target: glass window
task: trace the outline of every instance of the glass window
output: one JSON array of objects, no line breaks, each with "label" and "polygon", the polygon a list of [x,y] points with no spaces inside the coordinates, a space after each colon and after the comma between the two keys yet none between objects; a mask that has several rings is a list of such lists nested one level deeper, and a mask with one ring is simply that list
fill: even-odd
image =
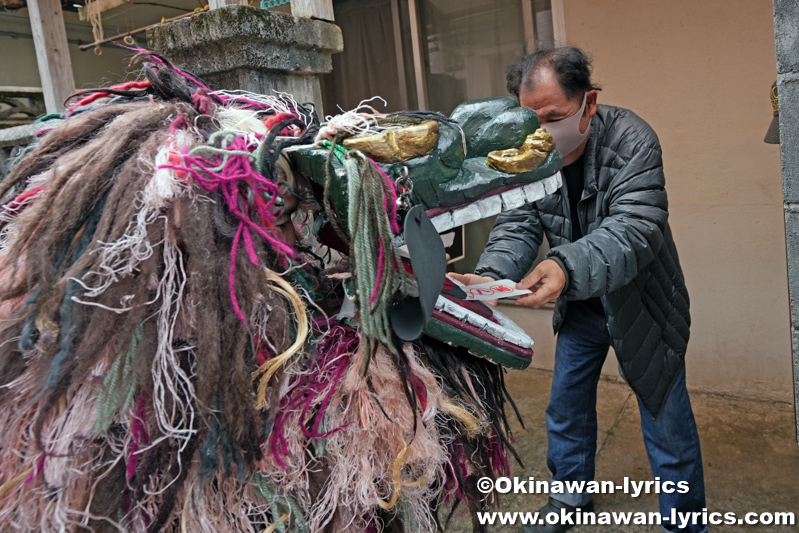
[{"label": "glass window", "polygon": [[521,1],[517,0],[422,0],[420,4],[420,16],[427,45],[427,81],[429,108],[448,114],[461,102],[480,98],[506,95],[505,72],[506,66],[517,58],[523,47],[525,40]]},{"label": "glass window", "polygon": [[332,55],[333,73],[321,77],[324,110],[326,114],[332,115],[355,108],[363,100],[376,96],[382,97],[386,102],[385,108],[377,99],[370,104],[379,112],[390,112],[415,108],[416,96],[413,74],[413,62],[407,0],[338,0],[333,3],[336,23],[342,30],[344,42],[344,52]]},{"label": "glass window", "polygon": [[533,5],[534,41],[535,45],[534,49],[549,48],[554,47],[554,35],[551,0],[533,0]]}]

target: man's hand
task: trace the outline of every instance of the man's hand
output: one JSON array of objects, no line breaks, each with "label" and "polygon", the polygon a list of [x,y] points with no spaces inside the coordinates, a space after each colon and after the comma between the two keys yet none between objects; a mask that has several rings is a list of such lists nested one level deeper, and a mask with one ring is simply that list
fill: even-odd
[{"label": "man's hand", "polygon": [[[449,276],[465,285],[472,285],[495,281],[494,278],[486,276],[481,276],[474,274],[468,274],[448,273]],[[497,305],[498,301],[496,298],[491,300],[484,300],[484,302],[493,306]]]},{"label": "man's hand", "polygon": [[551,259],[546,259],[539,264],[533,271],[516,285],[516,289],[528,289],[532,291],[532,294],[525,295],[516,300],[516,304],[530,307],[535,309],[539,308],[545,304],[558,298],[565,287],[566,279],[565,274],[558,263]]}]

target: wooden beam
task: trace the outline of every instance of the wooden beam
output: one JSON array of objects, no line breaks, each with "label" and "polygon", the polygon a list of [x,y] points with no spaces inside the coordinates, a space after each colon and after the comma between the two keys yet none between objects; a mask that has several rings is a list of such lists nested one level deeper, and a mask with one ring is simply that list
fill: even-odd
[{"label": "wooden beam", "polygon": [[194,15],[198,12],[204,12],[210,10],[210,6],[206,5],[200,10],[196,12],[191,12],[168,19],[164,19],[160,22],[143,27],[90,43],[84,44],[79,46],[79,50],[83,51],[101,46],[108,43],[141,33],[146,32],[148,29],[156,27],[162,24],[182,19]]},{"label": "wooden beam", "polygon": [[64,108],[63,103],[66,98],[75,91],[75,87],[70,56],[60,0],[28,0],[29,15],[46,108],[48,113],[62,112]]},{"label": "wooden beam", "polygon": [[327,21],[334,22],[334,13],[332,0],[291,0],[291,11],[292,15],[302,17],[319,19]]},{"label": "wooden beam", "polygon": [[36,87],[14,86],[0,86],[0,92],[6,95],[11,94],[15,96],[22,96],[43,94],[42,88]]}]

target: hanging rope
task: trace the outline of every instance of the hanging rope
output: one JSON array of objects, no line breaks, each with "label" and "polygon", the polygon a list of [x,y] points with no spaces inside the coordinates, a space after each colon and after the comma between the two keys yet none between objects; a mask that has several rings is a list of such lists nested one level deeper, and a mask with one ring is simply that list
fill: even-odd
[{"label": "hanging rope", "polygon": [[[104,40],[100,6],[97,0],[86,0],[83,8],[86,14],[86,18],[90,22],[95,43],[97,43]],[[102,50],[99,44],[97,44],[94,49],[94,53],[97,55],[102,55]]]},{"label": "hanging rope", "polygon": [[397,221],[397,198],[393,184],[374,162],[359,151],[349,151],[344,162],[348,177],[350,251],[354,274],[357,299],[360,303],[361,329],[366,339],[366,353],[362,370],[365,375],[368,368],[374,341],[380,342],[393,353],[397,353],[397,349],[393,343],[388,313],[390,302],[398,284],[400,292],[405,292],[405,277],[398,249],[394,242],[393,235],[399,235],[400,231]]}]

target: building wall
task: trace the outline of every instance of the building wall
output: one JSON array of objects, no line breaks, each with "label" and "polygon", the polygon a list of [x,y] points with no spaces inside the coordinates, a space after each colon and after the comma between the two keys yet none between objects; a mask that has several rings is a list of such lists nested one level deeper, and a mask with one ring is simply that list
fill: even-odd
[{"label": "building wall", "polygon": [[[90,24],[79,21],[77,13],[66,11],[64,17],[75,83],[77,89],[96,87],[105,84],[118,82],[127,76],[127,62],[134,52],[113,46],[103,47],[103,55],[95,55],[92,50],[80,51],[78,42],[91,43],[93,39]],[[10,13],[0,13],[0,30],[16,36],[0,35],[0,86],[42,87],[37,66],[34,42],[30,37],[31,29],[27,9],[21,9]],[[106,29],[106,37],[116,34],[116,28],[110,25]]]},{"label": "building wall", "polygon": [[778,89],[781,102],[780,111],[780,134],[787,244],[789,288],[792,316],[795,410],[797,421],[797,438],[799,438],[799,5],[793,0],[774,0],[775,30],[778,72]]},{"label": "building wall", "polygon": [[[652,125],[662,142],[672,227],[691,296],[692,332],[687,358],[689,387],[733,394],[793,401],[790,324],[779,147],[762,142],[773,115],[768,92],[777,75],[772,1],[764,0],[563,0],[567,41],[594,54],[594,77],[603,87],[599,102],[630,108]],[[543,323],[540,316],[527,318],[528,325]],[[615,364],[606,364],[607,373],[616,374]],[[536,326],[536,338],[547,335]],[[544,364],[552,357],[543,353]]]}]

